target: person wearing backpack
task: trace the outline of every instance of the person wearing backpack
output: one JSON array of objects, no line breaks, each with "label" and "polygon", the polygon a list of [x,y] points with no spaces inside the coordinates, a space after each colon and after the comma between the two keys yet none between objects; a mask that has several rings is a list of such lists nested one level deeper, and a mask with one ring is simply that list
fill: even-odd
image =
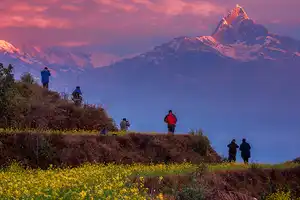
[{"label": "person wearing backpack", "polygon": [[172,135],[174,134],[177,121],[177,117],[173,114],[172,110],[169,110],[169,113],[165,116],[164,121],[166,123],[167,123],[168,130],[168,134],[172,134]]}]

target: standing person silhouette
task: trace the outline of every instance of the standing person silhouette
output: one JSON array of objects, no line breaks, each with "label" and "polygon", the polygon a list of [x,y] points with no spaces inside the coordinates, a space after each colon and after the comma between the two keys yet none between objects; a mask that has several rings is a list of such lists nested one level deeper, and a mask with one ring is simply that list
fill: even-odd
[{"label": "standing person silhouette", "polygon": [[251,148],[250,144],[246,142],[246,139],[243,139],[241,145],[240,143],[240,148],[239,148],[241,152],[241,156],[245,164],[248,164],[249,160],[249,159],[251,156],[251,151],[250,153]]},{"label": "standing person silhouette", "polygon": [[49,87],[49,78],[51,75],[51,74],[48,68],[46,66],[41,72],[41,81],[43,85],[43,87],[48,89]]},{"label": "standing person silhouette", "polygon": [[164,121],[166,124],[167,122],[168,130],[168,134],[172,134],[172,135],[174,134],[177,121],[177,117],[173,114],[172,110],[169,110],[169,113],[165,116]]},{"label": "standing person silhouette", "polygon": [[239,147],[236,143],[236,141],[237,140],[233,139],[230,144],[227,145],[228,149],[229,147],[229,153],[228,151],[229,155],[228,158],[229,162],[236,162],[236,158],[237,150]]},{"label": "standing person silhouette", "polygon": [[124,117],[120,123],[120,127],[121,131],[127,131],[130,126],[130,125],[129,121],[125,118]]}]

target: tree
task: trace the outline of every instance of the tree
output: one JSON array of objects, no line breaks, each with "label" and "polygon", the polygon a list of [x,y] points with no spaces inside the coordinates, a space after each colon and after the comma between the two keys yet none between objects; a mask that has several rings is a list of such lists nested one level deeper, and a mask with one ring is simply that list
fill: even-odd
[{"label": "tree", "polygon": [[4,123],[7,124],[11,116],[10,117],[11,113],[10,114],[9,110],[11,106],[11,100],[14,98],[15,90],[14,86],[15,82],[14,76],[12,72],[13,68],[13,67],[10,63],[6,69],[2,63],[0,63],[0,124]]}]

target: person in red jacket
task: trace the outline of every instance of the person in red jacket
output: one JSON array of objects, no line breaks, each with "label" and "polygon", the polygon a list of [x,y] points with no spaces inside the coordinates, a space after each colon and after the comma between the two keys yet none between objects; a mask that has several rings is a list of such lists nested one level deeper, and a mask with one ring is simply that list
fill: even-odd
[{"label": "person in red jacket", "polygon": [[168,115],[165,116],[164,120],[168,125],[168,134],[174,134],[177,121],[177,117],[172,113],[172,109],[171,111],[170,109]]}]

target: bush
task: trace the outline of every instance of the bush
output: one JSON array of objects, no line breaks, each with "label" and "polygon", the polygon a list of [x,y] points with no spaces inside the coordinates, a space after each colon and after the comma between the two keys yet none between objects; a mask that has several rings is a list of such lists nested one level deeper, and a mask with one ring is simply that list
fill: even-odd
[{"label": "bush", "polygon": [[300,200],[299,196],[298,198],[294,198],[292,195],[291,191],[290,190],[286,190],[280,189],[282,190],[278,190],[275,192],[262,197],[261,199],[264,200]]},{"label": "bush", "polygon": [[204,136],[204,133],[202,129],[194,130],[192,129],[189,133],[189,134],[195,136],[193,135],[198,136]]},{"label": "bush", "polygon": [[176,200],[205,200],[205,193],[203,188],[199,185],[197,186],[192,186],[184,187],[176,196]]},{"label": "bush", "polygon": [[208,151],[210,147],[210,142],[207,136],[204,136],[203,132],[200,128],[199,130],[194,130],[196,131],[192,130],[189,133],[189,134],[195,136],[201,136],[197,138],[199,138],[199,141],[193,145],[193,150],[203,156],[206,156],[208,153]]},{"label": "bush", "polygon": [[300,198],[295,199],[293,198],[292,199],[291,193],[290,191],[285,192],[283,191],[278,191],[274,193],[267,196],[266,199],[267,200],[290,200],[294,199],[294,200],[300,200]]},{"label": "bush", "polygon": [[20,79],[21,79],[21,82],[29,84],[33,84],[36,83],[36,82],[33,76],[28,72],[27,72],[23,74]]}]

